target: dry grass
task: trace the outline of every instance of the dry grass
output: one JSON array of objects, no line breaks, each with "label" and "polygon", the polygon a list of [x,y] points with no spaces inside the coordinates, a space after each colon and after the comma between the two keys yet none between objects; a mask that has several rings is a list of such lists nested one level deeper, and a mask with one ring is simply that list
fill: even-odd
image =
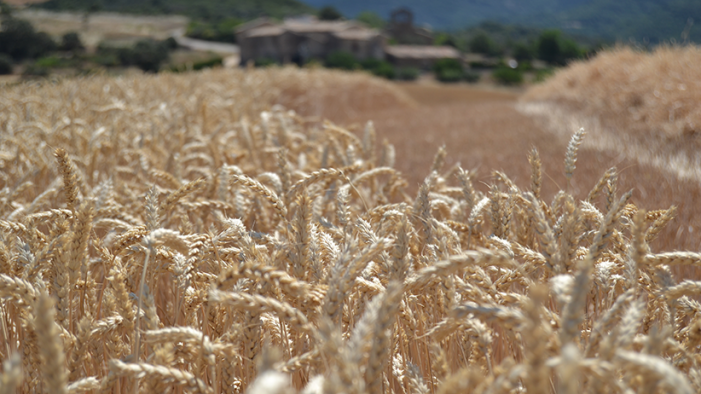
[{"label": "dry grass", "polygon": [[589,61],[577,63],[559,72],[545,83],[530,90],[523,98],[527,101],[548,101],[566,105],[584,114],[595,116],[609,121],[615,119],[616,123],[609,126],[628,134],[648,148],[656,150],[665,155],[682,151],[694,157],[701,146],[701,109],[698,105],[701,100],[701,69],[697,66],[701,60],[701,48],[694,46],[678,47],[659,47],[652,53],[636,51],[627,47],[601,53]]},{"label": "dry grass", "polygon": [[[361,75],[287,70],[209,71],[198,74],[85,79],[5,88],[0,97],[0,219],[0,357],[3,361],[0,392],[103,392],[294,393],[452,393],[698,392],[701,388],[699,281],[675,282],[670,267],[701,265],[701,255],[694,253],[658,253],[649,246],[674,215],[673,210],[645,211],[634,206],[612,171],[580,202],[569,193],[587,159],[577,154],[580,135],[570,143],[560,172],[570,181],[551,203],[543,201],[542,161],[531,151],[528,186],[520,187],[501,172],[494,172],[487,191],[476,190],[474,174],[446,164],[446,150],[439,150],[414,198],[406,193],[406,181],[394,168],[395,152],[369,124],[359,136],[330,123],[310,121],[273,105],[286,92],[308,87],[312,94],[347,101],[377,98],[411,104],[384,83]],[[353,93],[352,84],[365,86]]]},{"label": "dry grass", "polygon": [[37,9],[26,9],[17,12],[17,17],[30,21],[37,30],[46,32],[58,37],[68,32],[79,32],[82,40],[88,47],[94,48],[102,41],[106,40],[125,41],[133,41],[143,38],[149,38],[164,39],[170,37],[174,30],[184,30],[189,22],[187,17],[175,15],[153,16],[130,15],[113,13],[96,13],[90,16],[87,31],[84,22],[84,13],[78,12],[54,12]]}]

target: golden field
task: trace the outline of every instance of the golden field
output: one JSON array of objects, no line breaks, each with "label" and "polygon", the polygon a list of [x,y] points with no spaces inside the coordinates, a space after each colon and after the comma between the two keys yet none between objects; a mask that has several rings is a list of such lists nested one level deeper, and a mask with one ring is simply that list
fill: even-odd
[{"label": "golden field", "polygon": [[[563,140],[546,131],[529,141],[523,133],[539,124],[516,112],[514,96],[496,91],[476,98],[456,90],[453,102],[477,102],[462,112],[454,104],[429,105],[431,87],[400,87],[359,74],[289,68],[258,70],[214,70],[195,74],[90,78],[5,86],[0,98],[0,357],[3,361],[0,393],[157,392],[248,393],[559,393],[698,392],[701,388],[700,282],[674,276],[701,263],[701,253],[661,252],[656,240],[666,235],[665,249],[672,249],[676,209],[669,203],[651,206],[626,184],[656,187],[602,166],[590,183],[598,164],[610,157],[587,144],[590,135],[576,129]],[[511,134],[481,133],[468,149],[502,147],[481,154],[506,172],[459,166],[450,155],[464,135],[441,133],[471,114],[475,130],[520,124]],[[447,149],[407,153],[412,137],[428,149],[447,142]],[[490,107],[507,120],[485,122]],[[530,148],[525,142],[543,141],[545,151]],[[322,120],[323,116],[348,125],[348,129]],[[499,156],[519,149],[520,157]],[[412,156],[409,168],[401,159]]]}]

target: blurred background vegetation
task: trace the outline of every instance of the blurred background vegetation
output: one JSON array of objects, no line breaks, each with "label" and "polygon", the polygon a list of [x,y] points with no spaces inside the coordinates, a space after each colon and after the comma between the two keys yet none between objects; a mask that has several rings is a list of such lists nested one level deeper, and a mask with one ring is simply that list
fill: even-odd
[{"label": "blurred background vegetation", "polygon": [[[541,81],[558,68],[573,60],[585,58],[616,42],[632,42],[643,51],[663,42],[701,42],[701,29],[694,27],[694,18],[701,19],[701,2],[685,0],[623,0],[616,2],[600,0],[537,0],[515,4],[505,0],[489,2],[470,0],[455,3],[447,0],[425,1],[407,0],[400,3],[413,9],[416,23],[432,26],[436,44],[451,46],[468,55],[463,62],[446,59],[437,63],[431,70],[437,80],[445,82],[475,82],[485,80],[508,85]],[[332,0],[109,0],[50,0],[30,7],[56,11],[72,11],[84,15],[85,26],[92,13],[113,12],[143,15],[185,15],[191,18],[184,31],[185,36],[197,39],[236,44],[235,27],[263,15],[280,21],[283,17],[312,14],[323,20],[355,19],[373,28],[384,29],[390,11],[401,5],[398,1],[388,0],[383,2]],[[97,67],[136,67],[149,73],[164,70],[180,71],[220,65],[223,58],[213,55],[186,65],[169,63],[178,44],[173,40],[140,39],[127,45],[104,42],[87,51],[78,32],[70,32],[60,37],[37,31],[29,22],[14,16],[12,8],[0,2],[2,25],[0,32],[0,74],[16,73],[18,65],[25,75],[47,75],[52,69],[73,68],[84,71]],[[383,60],[358,61],[349,53],[338,52],[311,62],[310,66],[323,66],[348,70],[363,70],[388,79],[415,80],[423,74],[418,69],[398,68]],[[268,66],[274,63],[268,59],[257,59],[255,66]]]}]

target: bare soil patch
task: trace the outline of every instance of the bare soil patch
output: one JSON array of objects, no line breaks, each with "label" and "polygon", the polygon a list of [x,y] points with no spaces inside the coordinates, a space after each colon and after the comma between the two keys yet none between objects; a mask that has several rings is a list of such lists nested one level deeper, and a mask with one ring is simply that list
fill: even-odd
[{"label": "bare soil patch", "polygon": [[[530,168],[526,157],[531,148],[537,148],[543,162],[543,195],[546,200],[552,199],[557,191],[565,188],[564,159],[567,144],[572,133],[586,125],[573,123],[554,125],[542,117],[526,115],[517,109],[521,93],[478,86],[417,83],[398,83],[393,86],[411,99],[414,104],[401,101],[382,104],[380,99],[369,105],[363,98],[362,88],[353,93],[346,87],[336,91],[342,99],[332,95],[314,94],[312,98],[295,91],[297,101],[308,105],[299,107],[288,97],[282,101],[302,114],[319,116],[346,125],[359,132],[367,121],[373,120],[380,138],[385,138],[396,147],[397,167],[408,179],[410,192],[414,193],[427,175],[436,152],[441,145],[448,150],[447,167],[460,163],[463,168],[475,171],[478,188],[486,192],[493,181],[492,170],[504,171],[520,188],[527,189],[530,181]],[[585,144],[580,150],[577,165],[571,187],[575,198],[584,199],[606,170],[614,166],[619,169],[618,188],[619,195],[633,188],[633,203],[648,210],[663,209],[675,204],[679,209],[678,215],[673,224],[667,227],[653,245],[654,250],[688,249],[698,251],[701,238],[701,215],[693,202],[701,195],[699,184],[690,180],[681,180],[650,164],[640,164],[635,158],[627,157],[615,149],[601,149],[595,144]],[[584,140],[598,137],[593,133]],[[309,105],[313,100],[318,106]]]}]

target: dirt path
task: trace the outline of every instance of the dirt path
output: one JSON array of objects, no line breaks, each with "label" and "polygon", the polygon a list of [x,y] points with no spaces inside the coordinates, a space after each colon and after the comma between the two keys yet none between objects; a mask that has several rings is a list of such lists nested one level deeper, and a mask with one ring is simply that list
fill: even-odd
[{"label": "dirt path", "polygon": [[175,39],[180,46],[193,50],[208,52],[212,52],[227,55],[237,55],[240,53],[240,49],[238,45],[220,42],[214,42],[190,38],[185,36],[185,28],[178,28],[180,29],[175,29],[171,32],[171,36]]}]

